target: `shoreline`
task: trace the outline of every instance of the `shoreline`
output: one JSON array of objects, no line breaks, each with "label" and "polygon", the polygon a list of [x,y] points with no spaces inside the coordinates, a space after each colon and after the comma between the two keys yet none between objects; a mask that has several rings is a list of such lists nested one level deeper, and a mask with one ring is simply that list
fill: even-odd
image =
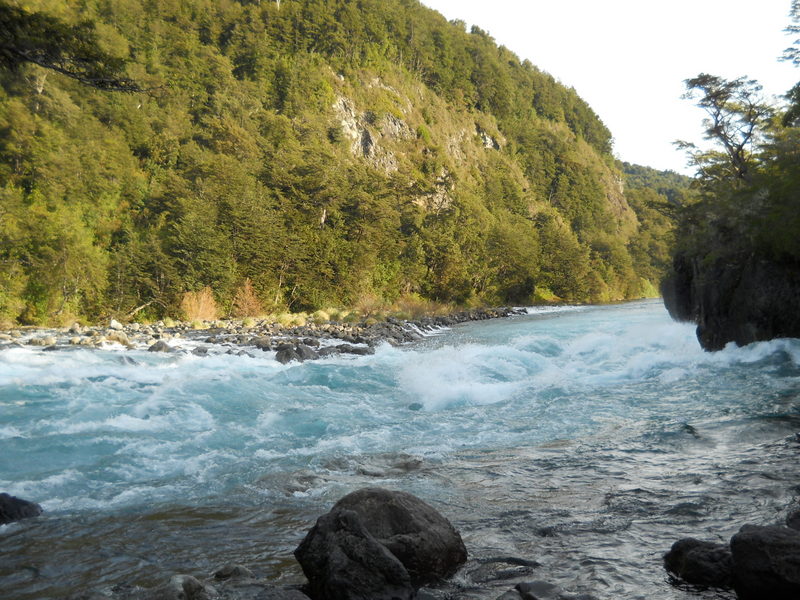
[{"label": "shoreline", "polygon": [[132,323],[124,325],[112,319],[107,326],[82,326],[77,323],[68,328],[19,328],[0,331],[0,351],[11,348],[37,347],[45,351],[64,351],[72,349],[109,350],[144,350],[169,353],[190,353],[197,356],[232,354],[240,356],[255,356],[257,352],[275,352],[275,359],[282,363],[320,359],[339,354],[364,355],[373,354],[377,345],[387,343],[396,346],[423,339],[427,334],[461,323],[529,314],[526,308],[501,307],[458,311],[444,316],[428,316],[412,320],[402,320],[391,317],[370,323],[368,319],[352,323],[334,321],[288,326],[269,320],[232,319],[207,322],[175,322],[171,326],[162,321],[147,325]]}]

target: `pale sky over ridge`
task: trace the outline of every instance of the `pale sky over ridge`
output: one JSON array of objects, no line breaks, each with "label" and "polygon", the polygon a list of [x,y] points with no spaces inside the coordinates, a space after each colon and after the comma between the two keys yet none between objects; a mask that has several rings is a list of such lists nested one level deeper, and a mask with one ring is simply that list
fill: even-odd
[{"label": "pale sky over ridge", "polygon": [[624,161],[691,174],[684,155],[670,144],[676,139],[701,142],[702,111],[679,97],[685,92],[684,80],[703,72],[730,78],[745,76],[761,81],[766,95],[784,95],[800,78],[800,69],[777,59],[793,38],[782,31],[789,23],[790,0],[553,0],[422,0],[423,4],[440,12],[449,19],[459,19],[488,31],[496,41],[578,91],[613,133],[615,154]]}]

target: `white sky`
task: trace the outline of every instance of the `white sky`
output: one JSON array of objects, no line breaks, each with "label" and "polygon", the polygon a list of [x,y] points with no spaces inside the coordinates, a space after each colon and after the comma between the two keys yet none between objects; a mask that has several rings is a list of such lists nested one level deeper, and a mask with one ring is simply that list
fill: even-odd
[{"label": "white sky", "polygon": [[421,0],[424,4],[440,12],[449,19],[460,19],[488,31],[496,41],[578,91],[613,133],[615,155],[629,162],[687,173],[685,156],[670,143],[678,138],[701,143],[702,111],[679,97],[685,92],[684,80],[703,72],[730,78],[745,76],[761,81],[766,95],[782,95],[800,80],[800,69],[777,59],[793,38],[782,31],[789,23],[790,0]]}]

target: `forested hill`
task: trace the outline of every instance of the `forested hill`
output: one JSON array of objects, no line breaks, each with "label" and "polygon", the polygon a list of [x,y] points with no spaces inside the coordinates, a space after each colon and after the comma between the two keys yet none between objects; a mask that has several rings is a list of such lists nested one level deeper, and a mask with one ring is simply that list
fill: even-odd
[{"label": "forested hill", "polygon": [[485,31],[448,20],[414,0],[81,0],[27,0],[13,4],[72,24],[92,22],[101,50],[128,61],[125,75],[147,91],[140,93],[103,92],[33,64],[0,73],[0,320],[29,324],[81,318],[177,315],[183,294],[209,287],[225,313],[280,309],[303,310],[420,298],[464,304],[606,301],[650,295],[661,276],[669,221],[651,207],[658,197],[626,198],[624,179],[613,158],[610,132],[577,93],[495,43]]}]

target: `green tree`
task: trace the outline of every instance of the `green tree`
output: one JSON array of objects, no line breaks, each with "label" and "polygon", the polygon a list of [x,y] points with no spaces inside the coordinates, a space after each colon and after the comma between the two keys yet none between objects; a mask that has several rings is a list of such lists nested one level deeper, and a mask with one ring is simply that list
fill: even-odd
[{"label": "green tree", "polygon": [[774,113],[773,108],[765,102],[761,94],[762,87],[758,82],[743,77],[731,80],[708,74],[701,74],[694,78],[686,80],[687,93],[683,97],[697,101],[697,105],[706,111],[708,116],[703,122],[705,138],[719,145],[721,150],[702,151],[692,143],[680,141],[677,145],[688,152],[691,161],[696,166],[701,177],[710,180],[729,179],[747,184],[752,183],[752,172],[755,160],[754,148],[762,138],[765,129]]},{"label": "green tree", "polygon": [[126,61],[122,58],[111,55],[99,48],[94,23],[86,20],[73,26],[44,13],[29,13],[4,1],[0,6],[0,66],[15,72],[25,63],[32,63],[59,73],[95,88],[108,91],[139,92],[143,91],[137,83],[123,75]]}]

